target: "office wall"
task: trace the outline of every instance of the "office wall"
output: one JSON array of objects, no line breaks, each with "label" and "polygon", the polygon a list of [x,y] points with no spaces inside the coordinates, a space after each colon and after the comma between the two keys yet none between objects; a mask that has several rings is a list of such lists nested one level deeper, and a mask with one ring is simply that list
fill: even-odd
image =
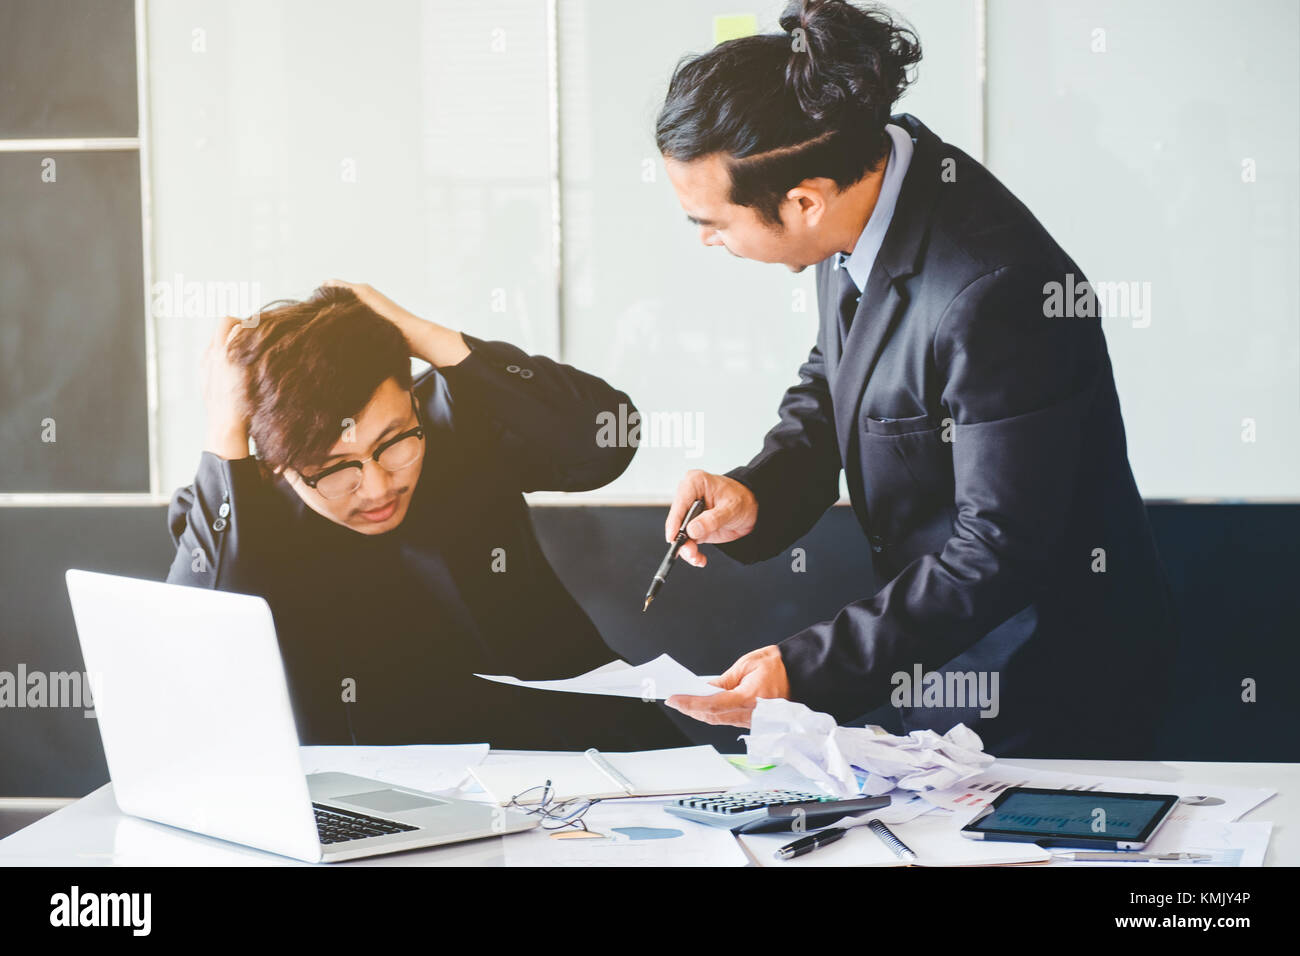
[{"label": "office wall", "polygon": [[1300,384],[1300,285],[1296,279],[1300,225],[1300,5],[1291,0],[1257,0],[1228,4],[1199,0],[1090,0],[1086,3],[990,0],[988,25],[988,164],[1030,207],[1094,282],[1123,283],[1142,292],[1145,310],[1110,315],[1104,322],[1129,436],[1130,456],[1140,489],[1149,497],[1294,498],[1300,490],[1300,450],[1295,422]]}]

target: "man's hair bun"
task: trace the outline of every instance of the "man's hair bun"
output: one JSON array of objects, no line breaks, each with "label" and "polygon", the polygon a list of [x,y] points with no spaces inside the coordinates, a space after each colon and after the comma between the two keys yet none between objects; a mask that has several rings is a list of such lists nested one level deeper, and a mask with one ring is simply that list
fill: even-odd
[{"label": "man's hair bun", "polygon": [[685,163],[718,153],[726,158],[731,179],[730,202],[754,208],[765,223],[781,226],[781,210],[790,188],[809,178],[831,178],[841,190],[861,180],[887,157],[892,144],[886,129],[893,105],[912,80],[909,71],[921,58],[920,42],[912,29],[879,8],[860,8],[842,0],[798,0],[789,4],[779,22],[784,32],[763,33],[730,39],[701,54],[685,56],[676,67],[656,123],[656,143],[663,156]]},{"label": "man's hair bun", "polygon": [[818,124],[840,126],[857,121],[886,121],[890,105],[897,100],[912,80],[907,71],[921,60],[920,41],[909,27],[895,23],[889,13],[879,8],[863,9],[843,0],[792,0],[780,18],[780,25],[791,37],[791,49],[786,68],[786,84],[809,119]]}]

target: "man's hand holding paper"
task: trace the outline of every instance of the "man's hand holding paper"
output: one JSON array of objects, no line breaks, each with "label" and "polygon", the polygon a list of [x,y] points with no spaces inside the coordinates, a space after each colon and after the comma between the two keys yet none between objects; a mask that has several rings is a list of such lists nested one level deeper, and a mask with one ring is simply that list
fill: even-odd
[{"label": "man's hand holding paper", "polygon": [[759,699],[788,699],[790,691],[789,684],[779,649],[776,645],[768,645],[742,656],[722,675],[709,683],[723,689],[721,693],[715,692],[708,696],[695,696],[675,694],[665,701],[666,705],[704,723],[749,727],[752,714]]}]

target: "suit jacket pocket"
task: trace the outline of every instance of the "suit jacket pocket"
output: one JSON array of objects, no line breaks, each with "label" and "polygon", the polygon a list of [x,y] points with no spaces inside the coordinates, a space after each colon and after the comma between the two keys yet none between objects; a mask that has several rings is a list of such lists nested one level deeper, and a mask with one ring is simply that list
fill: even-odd
[{"label": "suit jacket pocket", "polygon": [[932,537],[931,526],[941,532],[948,528],[955,490],[951,443],[944,440],[944,426],[916,427],[926,425],[926,416],[894,422],[875,422],[876,426],[902,429],[885,433],[868,428],[861,441],[861,455],[868,509],[874,529],[889,542],[903,546],[919,534],[927,539]]},{"label": "suit jacket pocket", "polygon": [[867,433],[872,435],[893,436],[922,431],[930,429],[934,424],[929,414],[914,417],[897,419],[879,418],[863,413],[863,419],[864,427]]}]

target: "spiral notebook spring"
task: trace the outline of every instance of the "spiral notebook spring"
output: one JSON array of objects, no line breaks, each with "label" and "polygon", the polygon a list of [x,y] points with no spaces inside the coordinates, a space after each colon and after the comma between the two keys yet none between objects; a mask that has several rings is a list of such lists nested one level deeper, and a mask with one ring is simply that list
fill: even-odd
[{"label": "spiral notebook spring", "polygon": [[908,861],[916,861],[916,854],[905,844],[879,819],[872,819],[867,825],[895,855],[900,859]]}]

